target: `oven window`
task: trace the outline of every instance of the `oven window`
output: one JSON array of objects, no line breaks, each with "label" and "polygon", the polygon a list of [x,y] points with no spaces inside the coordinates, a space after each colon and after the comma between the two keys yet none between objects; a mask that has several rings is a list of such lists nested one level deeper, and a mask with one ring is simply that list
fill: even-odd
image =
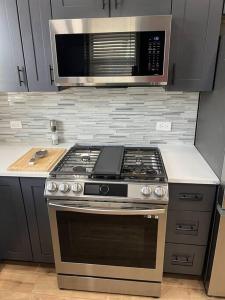
[{"label": "oven window", "polygon": [[157,239],[158,223],[158,219],[148,218],[141,216],[123,216],[101,215],[67,212],[63,212],[57,211],[57,219],[61,256],[62,262],[66,262],[107,265],[155,269],[156,265]]},{"label": "oven window", "polygon": [[96,77],[129,76],[142,76],[163,75],[164,50],[165,42],[165,31],[153,31],[151,32],[131,32],[109,33],[85,34],[56,34],[55,38],[59,77],[83,77],[92,76]]}]

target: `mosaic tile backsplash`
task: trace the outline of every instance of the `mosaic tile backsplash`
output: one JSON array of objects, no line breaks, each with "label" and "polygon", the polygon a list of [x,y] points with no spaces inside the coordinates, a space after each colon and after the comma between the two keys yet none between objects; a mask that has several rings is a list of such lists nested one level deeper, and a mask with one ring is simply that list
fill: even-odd
[{"label": "mosaic tile backsplash", "polygon": [[[0,142],[15,142],[44,143],[50,141],[50,133],[49,120],[54,119],[58,120],[58,129],[61,142],[75,142],[83,144],[117,144],[136,145],[163,144],[176,144],[181,143],[190,144],[194,143],[195,131],[199,93],[167,92],[162,88],[155,87],[153,88],[86,88],[73,88],[56,93],[18,93],[0,94]],[[156,131],[156,121],[167,121],[172,122],[172,131],[168,132]],[[10,129],[10,120],[21,120],[23,129]]]}]

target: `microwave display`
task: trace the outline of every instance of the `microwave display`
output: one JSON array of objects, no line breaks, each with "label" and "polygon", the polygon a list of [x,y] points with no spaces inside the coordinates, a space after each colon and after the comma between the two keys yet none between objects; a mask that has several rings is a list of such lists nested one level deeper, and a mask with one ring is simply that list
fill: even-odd
[{"label": "microwave display", "polygon": [[73,34],[55,34],[55,40],[56,52],[58,64],[58,73],[59,77],[87,77],[91,76],[96,77],[133,76],[152,76],[163,75],[164,71],[165,31],[143,31],[141,32],[97,33]]}]

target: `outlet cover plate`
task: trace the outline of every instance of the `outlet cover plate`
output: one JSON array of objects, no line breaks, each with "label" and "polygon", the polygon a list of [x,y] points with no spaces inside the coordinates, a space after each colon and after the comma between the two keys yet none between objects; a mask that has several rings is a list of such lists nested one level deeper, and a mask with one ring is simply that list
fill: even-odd
[{"label": "outlet cover plate", "polygon": [[10,124],[11,129],[22,129],[22,122],[19,120],[12,120],[11,119]]},{"label": "outlet cover plate", "polygon": [[172,129],[172,122],[157,122],[156,125],[156,131],[171,131]]}]

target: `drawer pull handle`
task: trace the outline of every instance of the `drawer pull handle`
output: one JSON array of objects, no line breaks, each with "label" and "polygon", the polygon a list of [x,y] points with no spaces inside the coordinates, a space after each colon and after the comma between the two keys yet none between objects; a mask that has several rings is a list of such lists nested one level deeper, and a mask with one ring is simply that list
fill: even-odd
[{"label": "drawer pull handle", "polygon": [[[24,85],[24,86],[28,87],[28,83],[27,78],[25,67],[21,67],[21,69],[18,65],[17,68],[19,82],[19,84],[21,87],[23,83]],[[22,77],[21,79],[21,75],[22,73]]]},{"label": "drawer pull handle", "polygon": [[53,68],[50,64],[49,66],[49,70],[50,78],[51,85],[53,85],[54,81],[53,72]]},{"label": "drawer pull handle", "polygon": [[198,193],[195,194],[191,193],[182,193],[180,194],[179,195],[179,199],[181,200],[196,201],[202,201],[203,199],[203,195]]},{"label": "drawer pull handle", "polygon": [[198,231],[198,224],[176,224],[176,231],[180,233],[197,233]]},{"label": "drawer pull handle", "polygon": [[193,266],[193,256],[183,255],[173,255],[172,257],[171,264],[175,265],[188,266]]}]

